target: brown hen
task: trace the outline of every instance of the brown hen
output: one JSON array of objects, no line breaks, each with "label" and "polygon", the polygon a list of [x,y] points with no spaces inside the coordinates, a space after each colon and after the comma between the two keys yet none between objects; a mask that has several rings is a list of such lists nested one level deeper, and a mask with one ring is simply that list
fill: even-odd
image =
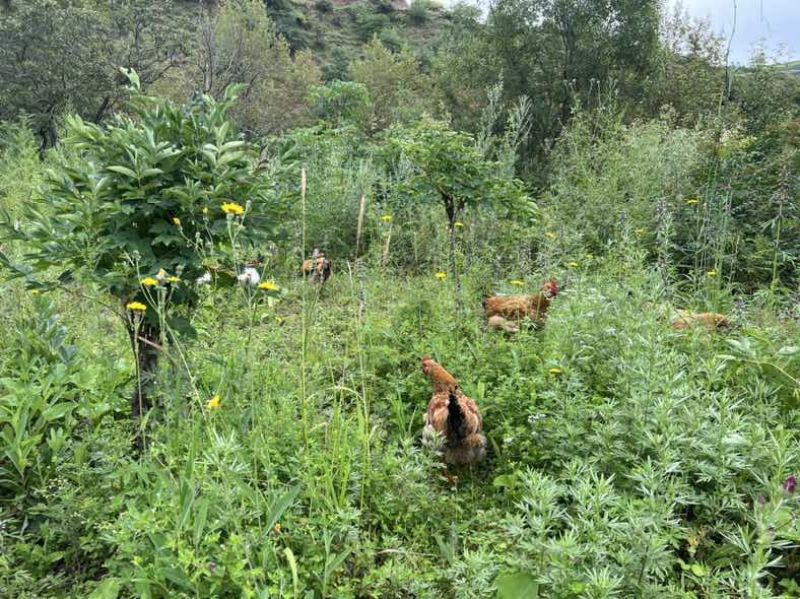
[{"label": "brown hen", "polygon": [[698,313],[685,310],[676,310],[678,317],[672,321],[672,328],[677,331],[682,331],[697,326],[702,327],[709,331],[725,329],[730,327],[730,321],[725,315],[717,313],[709,312]]},{"label": "brown hen", "polygon": [[331,263],[319,249],[315,248],[312,253],[312,257],[304,261],[301,268],[303,275],[308,277],[311,282],[325,283],[332,273]]},{"label": "brown hen", "polygon": [[557,281],[553,279],[544,283],[542,292],[533,295],[511,296],[493,296],[484,300],[483,305],[488,318],[499,316],[508,319],[517,321],[528,318],[535,323],[542,324],[546,318],[548,310],[552,301],[558,294],[560,289]]},{"label": "brown hen", "polygon": [[482,421],[477,405],[461,391],[455,378],[434,360],[427,356],[422,359],[422,371],[432,382],[434,392],[427,409],[423,434],[423,445],[433,446],[438,435],[444,438],[443,459],[446,464],[459,465],[476,463],[484,458],[486,450],[486,439],[482,432]]}]

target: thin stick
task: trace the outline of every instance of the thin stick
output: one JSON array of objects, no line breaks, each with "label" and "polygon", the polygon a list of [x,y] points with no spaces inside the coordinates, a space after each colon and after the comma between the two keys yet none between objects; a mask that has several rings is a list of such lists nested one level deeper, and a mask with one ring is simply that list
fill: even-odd
[{"label": "thin stick", "polygon": [[[301,360],[301,388],[302,416],[304,443],[307,450],[309,445],[307,414],[306,364],[307,356],[308,335],[307,324],[307,286],[305,283],[302,287],[303,291],[302,296],[302,310],[301,331],[302,337]],[[302,255],[301,259],[305,259],[306,251],[306,187],[307,183],[305,166],[301,170],[301,199],[302,221]]]},{"label": "thin stick", "polygon": [[360,203],[357,227],[356,252],[356,259],[361,255],[361,251],[363,228],[363,224],[365,215],[366,207],[366,194],[362,194]]},{"label": "thin stick", "polygon": [[384,269],[388,261],[392,234],[392,224],[390,224],[388,230],[383,250],[381,261],[381,267]]}]

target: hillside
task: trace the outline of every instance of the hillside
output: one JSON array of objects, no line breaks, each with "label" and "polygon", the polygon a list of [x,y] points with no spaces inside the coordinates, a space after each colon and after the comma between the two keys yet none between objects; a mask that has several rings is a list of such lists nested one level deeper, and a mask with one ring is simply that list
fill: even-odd
[{"label": "hillside", "polygon": [[427,61],[449,17],[447,12],[431,2],[420,0],[409,6],[402,0],[385,1],[381,0],[323,0],[295,2],[291,0],[269,0],[268,13],[279,31],[295,50],[307,49],[312,51],[323,67],[323,73],[326,79],[347,79],[347,65],[359,56],[360,48],[375,36],[393,51],[408,47],[420,60]]},{"label": "hillside", "polygon": [[787,62],[777,66],[778,69],[791,74],[800,76],[800,59],[795,61]]}]

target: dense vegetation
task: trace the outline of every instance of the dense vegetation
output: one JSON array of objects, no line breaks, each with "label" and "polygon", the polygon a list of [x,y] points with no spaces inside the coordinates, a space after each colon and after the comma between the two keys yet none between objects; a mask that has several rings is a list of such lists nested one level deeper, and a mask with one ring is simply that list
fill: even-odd
[{"label": "dense vegetation", "polygon": [[[724,45],[703,26],[652,1],[499,0],[484,19],[468,6],[444,10],[429,3],[231,0],[227,2],[8,0],[0,6],[0,347],[0,597],[800,597],[798,403],[800,399],[800,78],[758,55],[746,69],[726,66]],[[489,452],[479,465],[448,470],[420,442],[422,416],[432,392],[420,369],[422,356],[433,356],[455,374],[482,411]],[[510,335],[487,330],[481,301],[490,294],[534,293],[550,277],[562,283],[544,326]],[[669,325],[677,308],[725,313],[732,325],[725,331],[675,330]],[[300,264],[317,246],[333,261],[333,277],[321,287],[299,277]]]}]

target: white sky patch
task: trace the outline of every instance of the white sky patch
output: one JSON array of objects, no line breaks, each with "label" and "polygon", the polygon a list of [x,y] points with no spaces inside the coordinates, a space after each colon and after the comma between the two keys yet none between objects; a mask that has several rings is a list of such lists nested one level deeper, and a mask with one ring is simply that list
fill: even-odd
[{"label": "white sky patch", "polygon": [[800,0],[668,0],[671,8],[680,3],[691,16],[701,18],[709,21],[714,32],[721,35],[727,40],[733,34],[731,45],[730,61],[734,63],[747,64],[758,46],[763,46],[767,53],[768,58],[781,62],[800,58]]}]

